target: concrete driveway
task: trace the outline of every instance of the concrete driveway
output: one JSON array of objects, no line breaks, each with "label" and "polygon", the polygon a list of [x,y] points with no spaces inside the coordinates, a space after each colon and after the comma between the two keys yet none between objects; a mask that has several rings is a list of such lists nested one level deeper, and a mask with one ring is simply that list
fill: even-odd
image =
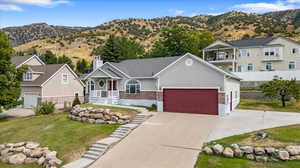
[{"label": "concrete driveway", "polygon": [[148,120],[135,130],[127,137],[123,140],[90,166],[90,168],[166,168],[192,168],[194,165],[200,150],[203,143],[208,137],[210,133],[215,127],[220,118],[216,116],[200,115],[191,114],[169,113],[159,113]]}]

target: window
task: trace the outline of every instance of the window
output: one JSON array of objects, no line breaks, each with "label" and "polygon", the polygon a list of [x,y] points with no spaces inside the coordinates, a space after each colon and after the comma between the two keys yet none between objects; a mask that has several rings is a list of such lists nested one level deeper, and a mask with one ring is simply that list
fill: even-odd
[{"label": "window", "polygon": [[62,83],[64,84],[68,84],[68,74],[63,74],[62,77]]},{"label": "window", "polygon": [[293,48],[292,50],[292,54],[298,54],[299,53],[299,49],[297,48]]},{"label": "window", "polygon": [[288,69],[295,69],[296,68],[296,64],[295,61],[289,61],[288,67],[290,68]]},{"label": "window", "polygon": [[253,71],[253,64],[251,63],[249,63],[247,67],[248,72],[249,71]]},{"label": "window", "polygon": [[140,91],[140,83],[136,80],[131,80],[127,82],[126,85],[126,93],[139,93]]},{"label": "window", "polygon": [[278,48],[265,48],[264,51],[264,55],[267,56],[280,56],[280,49]]},{"label": "window", "polygon": [[240,51],[239,49],[239,56],[242,57],[250,56],[250,54],[249,50],[245,49],[241,49]]},{"label": "window", "polygon": [[24,72],[23,79],[25,81],[31,81],[32,79],[32,73],[33,72],[29,71],[25,73]]},{"label": "window", "polygon": [[102,80],[99,81],[99,86],[100,88],[104,88],[105,84],[106,83]]},{"label": "window", "polygon": [[243,70],[242,69],[242,65],[238,65],[238,72],[242,72]]},{"label": "window", "polygon": [[87,82],[87,86],[88,92],[95,90],[95,85],[94,81],[90,80]]},{"label": "window", "polygon": [[271,62],[267,62],[266,65],[266,70],[272,70],[272,63]]}]

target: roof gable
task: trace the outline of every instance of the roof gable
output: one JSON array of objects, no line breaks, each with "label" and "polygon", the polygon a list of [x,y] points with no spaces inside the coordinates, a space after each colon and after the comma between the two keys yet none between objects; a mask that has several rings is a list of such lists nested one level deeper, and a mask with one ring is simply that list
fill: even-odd
[{"label": "roof gable", "polygon": [[247,47],[262,46],[266,45],[275,39],[277,38],[272,37],[268,37],[266,38],[255,38],[249,39],[239,40],[227,42],[230,44],[235,47]]},{"label": "roof gable", "polygon": [[42,65],[44,65],[44,63],[37,55],[34,55],[30,56],[15,56],[11,58],[11,62],[17,67],[19,67],[33,59],[35,59]]}]

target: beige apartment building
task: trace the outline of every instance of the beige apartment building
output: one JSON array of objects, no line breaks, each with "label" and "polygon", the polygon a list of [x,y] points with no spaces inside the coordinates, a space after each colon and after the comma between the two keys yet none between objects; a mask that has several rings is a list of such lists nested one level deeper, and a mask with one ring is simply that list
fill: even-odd
[{"label": "beige apartment building", "polygon": [[258,38],[242,40],[226,42],[224,41],[218,40],[213,43],[207,47],[203,51],[203,58],[209,62],[227,71],[234,72],[248,72],[271,71],[291,71],[300,70],[300,43],[283,37],[269,37],[267,38]]}]

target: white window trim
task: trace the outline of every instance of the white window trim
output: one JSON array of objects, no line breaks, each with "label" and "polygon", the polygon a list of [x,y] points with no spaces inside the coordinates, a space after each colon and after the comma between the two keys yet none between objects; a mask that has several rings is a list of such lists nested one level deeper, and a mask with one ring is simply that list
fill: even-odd
[{"label": "white window trim", "polygon": [[[289,60],[288,65],[289,70],[292,70],[296,69],[296,61],[290,61]],[[294,62],[292,63],[294,63],[294,68],[292,69],[290,69],[290,63]]]},{"label": "white window trim", "polygon": [[[239,52],[239,57],[249,57],[250,56],[250,52],[249,49],[240,49]],[[243,51],[246,55],[242,55]]]},{"label": "white window trim", "polygon": [[[273,70],[273,63],[271,62],[266,62],[265,67],[265,69],[269,71],[272,70]],[[267,65],[270,64],[271,65],[271,69],[267,69]]]},{"label": "white window trim", "polygon": [[[282,55],[281,50],[279,47],[271,47],[269,48],[264,48],[263,56],[264,55],[266,57],[280,57]],[[271,55],[271,52],[274,52],[274,55]],[[265,54],[268,53],[268,55]]]},{"label": "white window trim", "polygon": [[129,82],[133,80],[137,81],[139,85],[139,91],[141,92],[142,89],[140,88],[142,88],[141,83],[139,80],[134,79],[130,79],[125,82],[125,84],[124,88],[125,86],[124,90],[126,94],[136,94],[140,92],[132,93],[128,92],[130,93],[127,93],[127,86],[128,82]]},{"label": "white window trim", "polygon": [[[69,75],[67,73],[63,73],[62,76],[62,84],[69,84]],[[64,80],[64,76],[67,76],[66,81]]]},{"label": "white window trim", "polygon": [[[23,81],[32,81],[33,79],[33,75],[32,71],[28,71],[24,73],[23,76]],[[31,74],[31,78],[27,78],[28,76],[26,75]]]},{"label": "white window trim", "polygon": [[[105,80],[99,80],[98,85],[100,86],[98,87],[102,89],[105,88],[107,82]],[[100,84],[101,81],[105,84],[101,87]]]}]

